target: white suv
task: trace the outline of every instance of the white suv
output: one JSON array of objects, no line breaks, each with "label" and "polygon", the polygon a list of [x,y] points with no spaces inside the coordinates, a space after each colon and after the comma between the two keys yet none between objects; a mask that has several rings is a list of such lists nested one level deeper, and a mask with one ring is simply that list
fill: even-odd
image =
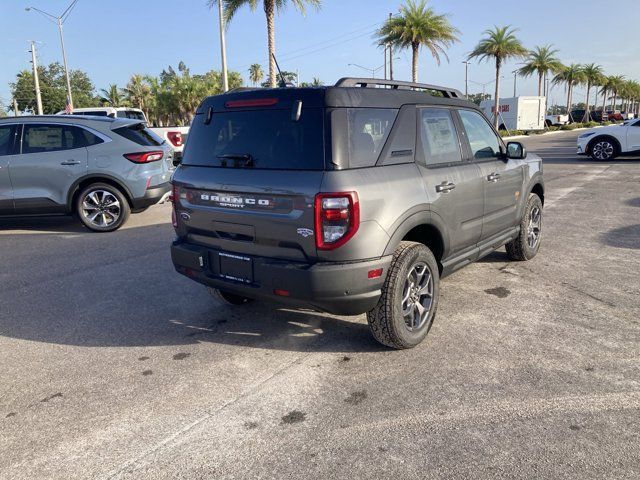
[{"label": "white suv", "polygon": [[580,155],[589,155],[594,159],[603,161],[610,160],[621,154],[628,153],[640,153],[640,119],[636,119],[625,123],[624,125],[615,125],[588,130],[580,135],[577,140],[577,153]]}]

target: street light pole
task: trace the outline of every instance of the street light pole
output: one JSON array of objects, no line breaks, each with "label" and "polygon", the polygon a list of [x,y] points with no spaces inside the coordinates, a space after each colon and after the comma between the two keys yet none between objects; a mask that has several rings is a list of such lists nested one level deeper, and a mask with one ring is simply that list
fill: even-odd
[{"label": "street light pole", "polygon": [[465,64],[465,98],[468,98],[468,82],[469,84],[468,75],[468,67],[470,63],[469,61],[464,61],[461,63]]},{"label": "street light pole", "polygon": [[41,95],[37,65],[36,51],[35,42],[31,40],[31,49],[33,70],[35,90],[36,95],[37,111],[37,115],[43,115],[43,111]]},{"label": "street light pole", "polygon": [[515,69],[512,73],[514,74],[514,92],[513,96],[516,97],[517,97],[517,75],[518,71],[516,70]]},{"label": "street light pole", "polygon": [[70,79],[65,48],[63,32],[63,24],[79,0],[73,0],[66,9],[59,17],[34,7],[26,7],[25,10],[28,11],[33,10],[45,16],[50,20],[57,24],[59,31],[61,43],[67,90],[67,95],[68,99],[67,104],[69,109],[73,110],[73,102]]},{"label": "street light pole", "polygon": [[222,0],[218,0],[219,19],[220,39],[221,49],[222,69],[223,91],[227,92],[229,88],[228,85],[227,58],[226,60],[226,45],[224,27],[224,22]]},{"label": "street light pole", "polygon": [[[393,45],[390,43],[388,47],[389,49],[389,79],[393,81]],[[393,13],[389,13],[389,18],[393,17]]]}]

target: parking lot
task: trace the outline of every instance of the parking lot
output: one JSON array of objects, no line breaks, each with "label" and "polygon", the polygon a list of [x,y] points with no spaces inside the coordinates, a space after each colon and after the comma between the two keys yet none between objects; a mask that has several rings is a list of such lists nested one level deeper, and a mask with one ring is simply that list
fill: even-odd
[{"label": "parking lot", "polygon": [[218,305],[201,286],[173,272],[168,247],[173,236],[169,205],[156,205],[115,233],[95,235],[68,218],[3,220],[0,229],[0,478],[489,478],[638,478],[640,474],[640,160],[622,157],[606,164],[575,156],[575,131],[524,139],[525,146],[545,159],[546,200],[541,254],[528,263],[510,263],[503,249],[443,280],[437,320],[426,341],[411,351],[385,350],[370,336],[365,317],[339,317],[257,303],[235,309]]}]

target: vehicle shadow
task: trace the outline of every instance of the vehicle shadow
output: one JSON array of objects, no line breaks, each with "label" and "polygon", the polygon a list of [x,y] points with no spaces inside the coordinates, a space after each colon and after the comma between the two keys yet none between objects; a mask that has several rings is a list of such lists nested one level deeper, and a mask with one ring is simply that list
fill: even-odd
[{"label": "vehicle shadow", "polygon": [[625,204],[629,206],[638,207],[640,207],[640,197],[638,197],[626,201]]},{"label": "vehicle shadow", "polygon": [[90,233],[75,217],[68,215],[69,216],[17,217],[13,217],[0,219],[0,231],[6,231],[15,230],[39,232],[72,233]]},{"label": "vehicle shadow", "polygon": [[607,245],[619,248],[634,249],[640,249],[640,224],[632,225],[610,230],[601,236],[601,238],[603,243]]},{"label": "vehicle shadow", "polygon": [[2,233],[0,275],[0,335],[10,338],[55,344],[88,347],[122,347],[186,345],[202,342],[228,346],[247,346],[253,348],[311,352],[317,351],[342,352],[380,351],[385,349],[374,340],[363,317],[340,317],[313,312],[296,310],[258,302],[239,307],[221,305],[209,295],[204,287],[176,273],[171,263],[169,246],[174,236],[171,224],[137,226],[107,234],[94,234],[83,229],[86,235],[67,235],[76,228],[68,223],[56,223],[45,221],[32,224],[34,232]]},{"label": "vehicle shadow", "polygon": [[500,248],[502,249],[493,251],[493,252],[477,261],[479,263],[507,263],[512,261],[504,250],[504,246]]}]

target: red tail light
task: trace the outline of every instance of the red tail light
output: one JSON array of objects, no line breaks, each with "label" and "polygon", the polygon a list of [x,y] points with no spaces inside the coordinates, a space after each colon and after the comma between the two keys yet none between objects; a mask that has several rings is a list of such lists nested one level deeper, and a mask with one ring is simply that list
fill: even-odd
[{"label": "red tail light", "polygon": [[170,131],[166,134],[168,139],[172,144],[173,146],[178,147],[182,146],[183,144],[183,137],[181,132],[177,131]]},{"label": "red tail light", "polygon": [[354,236],[359,227],[360,219],[359,204],[358,197],[356,192],[341,192],[339,193],[325,193],[317,194],[315,198],[315,227],[316,247],[321,250],[331,250],[339,247],[345,244],[348,240]]},{"label": "red tail light", "polygon": [[237,100],[227,101],[225,104],[225,108],[255,107],[272,106],[278,103],[278,98],[262,98],[260,99]]},{"label": "red tail light", "polygon": [[164,151],[152,151],[146,152],[130,153],[122,155],[127,159],[134,163],[148,163],[161,160],[164,155]]}]

